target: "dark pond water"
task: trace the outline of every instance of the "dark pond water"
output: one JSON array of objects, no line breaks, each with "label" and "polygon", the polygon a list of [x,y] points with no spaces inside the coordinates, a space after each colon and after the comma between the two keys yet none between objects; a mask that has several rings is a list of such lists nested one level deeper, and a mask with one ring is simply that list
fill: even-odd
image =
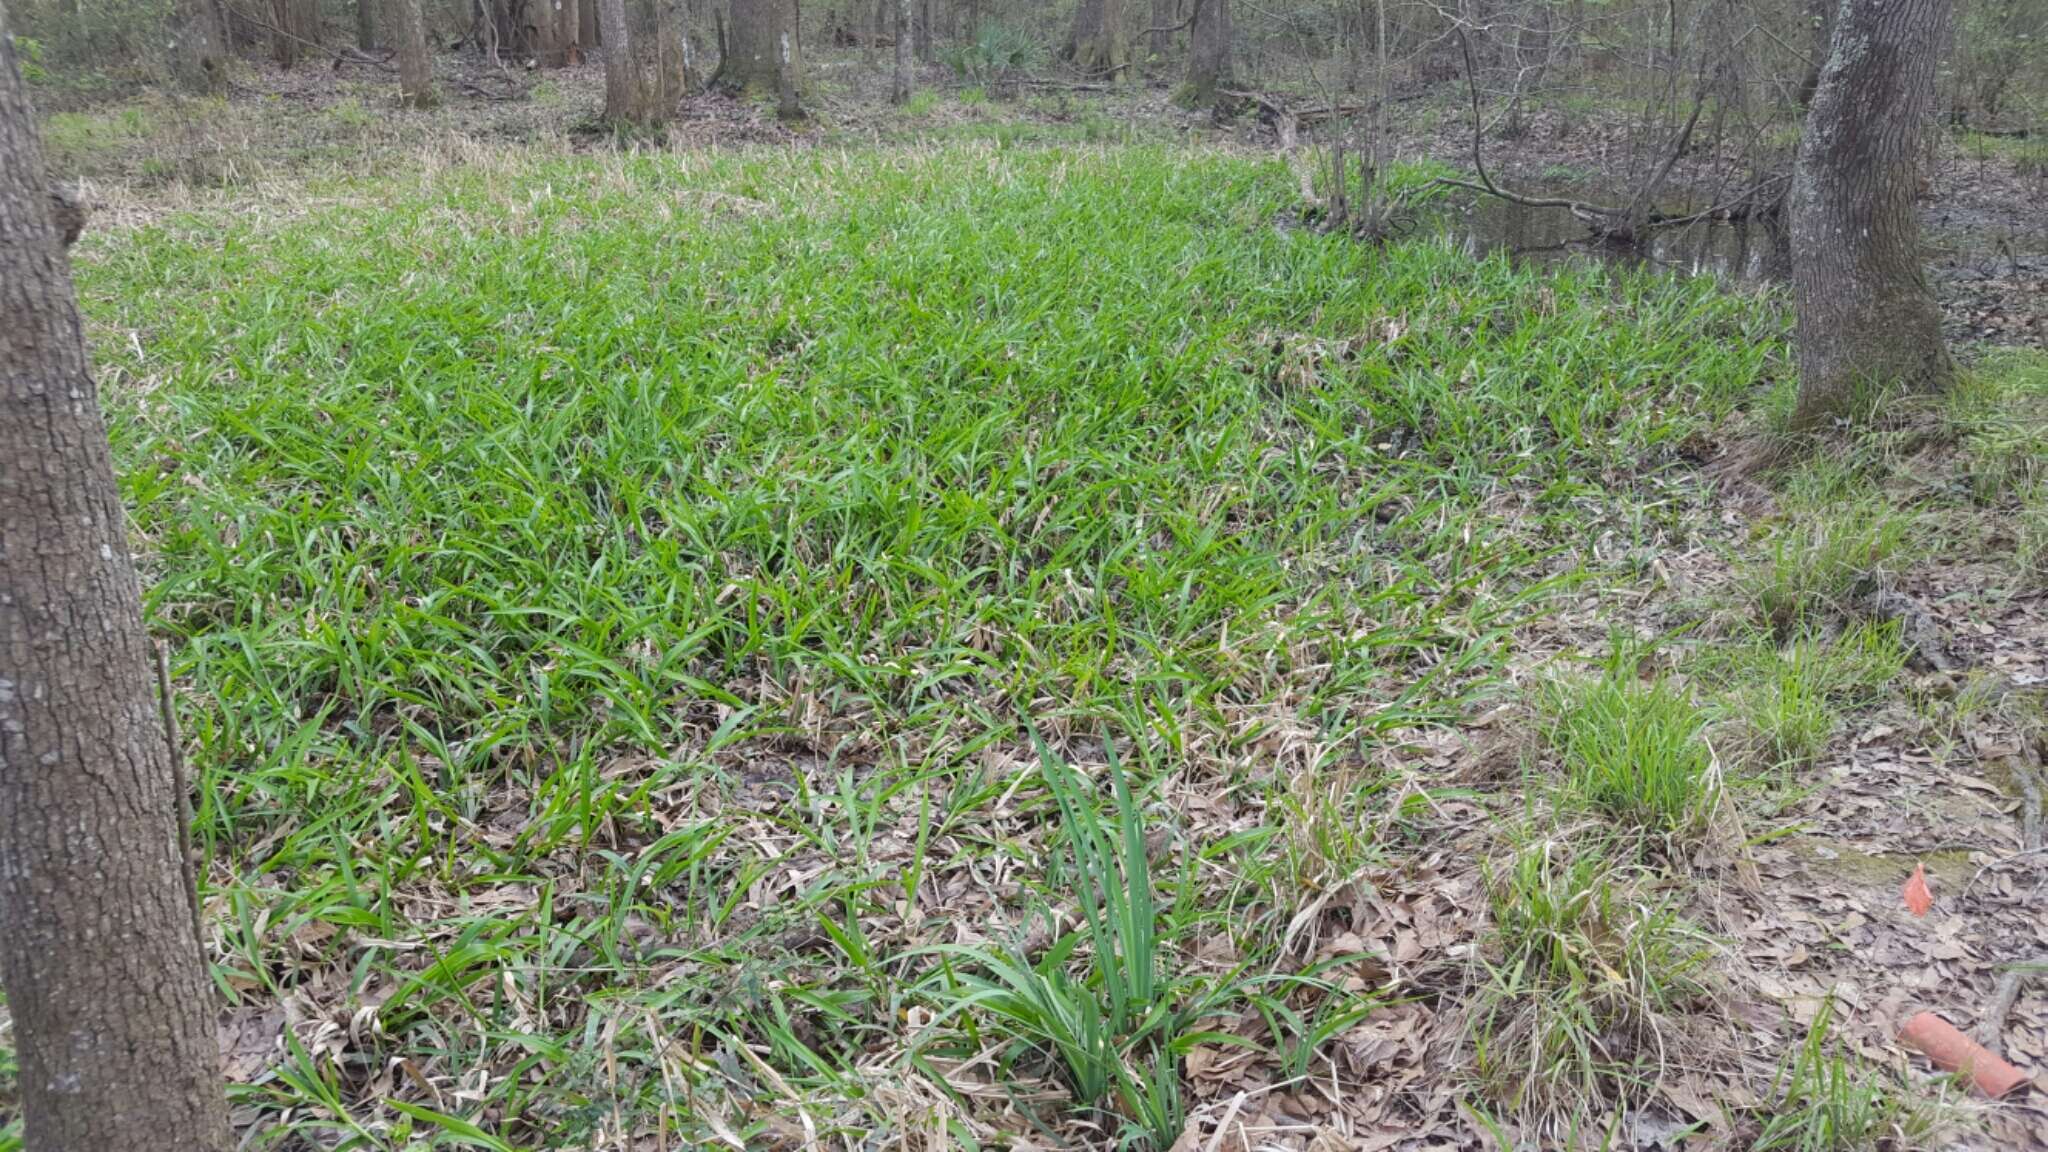
[{"label": "dark pond water", "polygon": [[1471,203],[1452,211],[1446,223],[1455,241],[1476,258],[1502,250],[1519,260],[1542,263],[1579,259],[1657,267],[1686,275],[1705,275],[1729,285],[1773,281],[1784,276],[1784,255],[1776,228],[1763,221],[1704,221],[1682,227],[1656,230],[1647,244],[1628,246],[1606,244],[1594,240],[1586,226],[1566,209],[1531,208],[1489,196],[1477,196]]}]

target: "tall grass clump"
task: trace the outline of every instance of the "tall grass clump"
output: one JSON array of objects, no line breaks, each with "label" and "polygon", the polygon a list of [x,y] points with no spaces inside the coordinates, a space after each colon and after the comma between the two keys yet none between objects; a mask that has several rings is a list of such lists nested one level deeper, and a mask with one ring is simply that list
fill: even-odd
[{"label": "tall grass clump", "polygon": [[1055,802],[1064,853],[1056,863],[1070,870],[1081,913],[1080,927],[1057,938],[1040,956],[984,948],[954,947],[935,949],[950,962],[928,985],[949,1016],[968,1013],[981,1017],[983,1030],[1007,1041],[1002,1058],[1028,1075],[1048,1063],[1084,1107],[1104,1109],[1127,1127],[1121,1146],[1169,1147],[1182,1132],[1185,1116],[1175,1058],[1208,1034],[1193,1032],[1197,1020],[1243,998],[1247,989],[1240,973],[1213,980],[1177,975],[1169,969],[1143,821],[1113,746],[1105,748],[1114,811],[1103,814],[1090,781],[1039,742],[1039,768]]},{"label": "tall grass clump", "polygon": [[1644,679],[1636,674],[1632,662],[1617,655],[1597,680],[1560,689],[1550,735],[1564,774],[1564,794],[1569,802],[1652,834],[1686,834],[1705,828],[1719,795],[1711,750],[1702,738],[1703,714],[1684,687],[1663,677]]},{"label": "tall grass clump", "polygon": [[1790,639],[1815,622],[1854,613],[1857,603],[1880,587],[1889,566],[1905,548],[1908,524],[1905,516],[1883,501],[1864,498],[1797,520],[1773,539],[1768,554],[1750,569],[1744,584],[1760,619],[1780,639]]},{"label": "tall grass clump", "polygon": [[1613,844],[1582,831],[1571,839],[1545,838],[1526,845],[1488,875],[1490,921],[1475,974],[1475,994],[1468,1024],[1477,1078],[1491,1100],[1518,1119],[1554,1133],[1585,1125],[1647,1096],[1681,1039],[1671,1016],[1707,997],[1711,941],[1656,893],[1655,878],[1639,867],[1620,863]]}]

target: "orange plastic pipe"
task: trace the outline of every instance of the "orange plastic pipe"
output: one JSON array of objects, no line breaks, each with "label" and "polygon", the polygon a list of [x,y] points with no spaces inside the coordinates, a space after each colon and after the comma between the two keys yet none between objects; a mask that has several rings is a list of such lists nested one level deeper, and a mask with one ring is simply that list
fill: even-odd
[{"label": "orange plastic pipe", "polygon": [[1999,1099],[2029,1081],[2029,1077],[1998,1055],[1976,1042],[1939,1016],[1929,1012],[1921,1012],[1907,1021],[1899,1034],[1902,1041],[1926,1054],[1937,1068],[1967,1075],[1978,1093],[1989,1099]]}]

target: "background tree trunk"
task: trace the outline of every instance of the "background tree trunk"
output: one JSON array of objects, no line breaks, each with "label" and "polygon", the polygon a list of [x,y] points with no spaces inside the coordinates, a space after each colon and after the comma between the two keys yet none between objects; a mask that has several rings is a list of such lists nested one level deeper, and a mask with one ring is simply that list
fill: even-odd
[{"label": "background tree trunk", "polygon": [[357,0],[356,6],[357,26],[357,47],[366,53],[378,48],[375,9],[376,0]]},{"label": "background tree trunk", "polygon": [[686,94],[690,80],[685,38],[685,18],[680,6],[682,0],[652,0],[655,46],[656,50],[653,63],[655,100],[650,111],[656,120],[665,123]]},{"label": "background tree trunk", "polygon": [[229,1140],[218,1062],[214,1000],[205,969],[181,833],[173,760],[160,721],[125,521],[67,264],[51,215],[42,157],[10,39],[0,30],[0,317],[0,780],[0,968],[12,1017],[27,1148],[56,1150],[169,1149],[224,1152]]},{"label": "background tree trunk", "polygon": [[564,66],[567,44],[562,34],[555,0],[525,0],[523,23],[532,37],[533,58],[538,67],[546,70]]},{"label": "background tree trunk", "polygon": [[582,51],[586,53],[592,48],[600,46],[601,40],[599,22],[599,0],[571,0],[575,7],[578,24],[578,42]]},{"label": "background tree trunk", "polygon": [[1151,0],[1150,11],[1151,26],[1147,34],[1148,52],[1154,60],[1165,60],[1171,51],[1173,38],[1172,26],[1178,22],[1178,6],[1175,0]]},{"label": "background tree trunk", "polygon": [[1915,202],[1920,144],[1932,104],[1937,41],[1949,18],[1950,0],[1843,0],[1827,62],[1818,83],[1801,140],[1790,191],[1792,276],[1797,314],[1797,352],[1801,383],[1794,426],[1810,430],[1843,413],[1866,387],[1903,384],[1920,389],[1945,389],[1954,373],[1941,333],[1940,313],[1922,267]]},{"label": "background tree trunk", "polygon": [[1191,104],[1200,107],[1215,106],[1220,98],[1220,90],[1234,85],[1231,53],[1232,25],[1229,0],[1195,0],[1195,13],[1190,35],[1190,49],[1185,96]]},{"label": "background tree trunk", "polygon": [[792,0],[732,0],[727,57],[721,63],[719,84],[729,91],[763,96],[774,95],[781,104],[785,90],[794,92],[795,70],[801,63]]},{"label": "background tree trunk", "polygon": [[303,15],[308,0],[272,0],[271,8],[272,30],[271,39],[273,60],[281,68],[288,69],[296,65],[300,57],[305,20]]},{"label": "background tree trunk", "polygon": [[1076,12],[1068,42],[1062,53],[1063,57],[1085,75],[1115,78],[1129,62],[1125,40],[1122,0],[1081,0]]},{"label": "background tree trunk", "polygon": [[436,105],[438,98],[432,82],[431,58],[425,36],[420,9],[420,0],[389,0],[386,12],[386,35],[393,43],[398,59],[402,103],[407,107],[426,108]]},{"label": "background tree trunk", "polygon": [[191,91],[203,93],[215,93],[225,89],[227,56],[226,33],[215,0],[185,0],[180,9],[181,28],[173,47],[173,67],[182,86]]},{"label": "background tree trunk", "polygon": [[613,124],[637,121],[642,113],[641,79],[637,66],[624,0],[595,0],[598,10],[601,38],[603,43],[606,86],[605,119]]},{"label": "background tree trunk", "polygon": [[559,57],[559,66],[573,66],[581,63],[585,42],[582,31],[584,22],[583,14],[584,0],[554,0],[553,11]]},{"label": "background tree trunk", "polygon": [[892,101],[897,104],[906,104],[911,97],[913,84],[913,55],[909,31],[913,17],[913,0],[899,0],[896,10],[896,31],[894,49],[894,72],[892,88]]}]

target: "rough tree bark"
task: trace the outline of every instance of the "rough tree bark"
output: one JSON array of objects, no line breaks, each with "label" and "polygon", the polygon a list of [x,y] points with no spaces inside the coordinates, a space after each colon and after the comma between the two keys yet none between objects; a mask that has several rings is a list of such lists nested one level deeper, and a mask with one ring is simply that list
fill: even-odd
[{"label": "rough tree bark", "polygon": [[432,80],[431,62],[420,10],[420,0],[387,0],[385,16],[387,38],[392,41],[398,58],[402,104],[409,107],[426,108],[434,106],[438,99]]},{"label": "rough tree bark", "polygon": [[718,85],[729,92],[776,97],[787,115],[794,100],[795,77],[800,61],[795,15],[791,0],[732,0],[727,54],[720,66]]},{"label": "rough tree bark", "polygon": [[1128,64],[1128,50],[1125,40],[1122,0],[1080,0],[1067,42],[1062,51],[1062,57],[1086,75],[1115,78]]},{"label": "rough tree bark", "polygon": [[892,101],[897,104],[906,104],[911,97],[913,84],[913,56],[911,39],[909,33],[913,17],[913,0],[898,0],[895,21],[897,30],[894,47],[894,73],[892,85]]},{"label": "rough tree bark", "polygon": [[1870,387],[1900,385],[1938,391],[1950,385],[1954,370],[1941,335],[1940,313],[1922,268],[1915,200],[1921,142],[1932,104],[1937,41],[1950,16],[1950,0],[1842,0],[1829,53],[1804,128],[1789,194],[1792,277],[1795,297],[1797,355],[1801,382],[1793,426],[1810,431],[1841,415]]},{"label": "rough tree bark", "polygon": [[172,48],[173,65],[179,81],[187,90],[203,93],[214,93],[226,89],[227,35],[215,0],[185,0],[180,7],[181,24],[175,36]]},{"label": "rough tree bark", "polygon": [[180,837],[178,783],[152,688],[152,663],[119,495],[67,263],[44,180],[44,165],[10,39],[0,32],[0,971],[10,1004],[26,1148],[54,1150],[170,1149],[225,1152],[228,1136],[217,1054],[215,1014]]},{"label": "rough tree bark", "polygon": [[1221,91],[1234,86],[1231,43],[1233,34],[1229,0],[1195,0],[1194,16],[1191,32],[1185,99],[1195,107],[1215,106],[1221,98]]},{"label": "rough tree bark", "polygon": [[1806,0],[1804,18],[1810,23],[1812,34],[1812,46],[1807,69],[1803,76],[1798,94],[1798,104],[1803,109],[1809,107],[1829,55],[1838,0]]},{"label": "rough tree bark", "polygon": [[604,46],[604,63],[606,84],[605,119],[615,124],[637,122],[645,116],[644,85],[637,63],[624,0],[595,0],[598,10],[601,40]]},{"label": "rough tree bark", "polygon": [[378,47],[376,30],[377,22],[375,11],[376,0],[357,0],[356,6],[357,26],[357,44],[359,49],[365,52],[372,52]]}]

